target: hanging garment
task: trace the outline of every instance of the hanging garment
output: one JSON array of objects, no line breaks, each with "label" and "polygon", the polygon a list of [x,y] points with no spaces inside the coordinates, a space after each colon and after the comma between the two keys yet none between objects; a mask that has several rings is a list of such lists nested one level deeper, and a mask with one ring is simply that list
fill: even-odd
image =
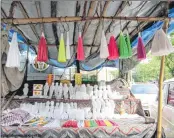
[{"label": "hanging garment", "polygon": [[20,67],[20,53],[17,40],[17,34],[18,33],[14,32],[12,38],[12,40],[10,44],[9,50],[7,56],[6,67],[12,67],[10,68],[16,67]]},{"label": "hanging garment", "polygon": [[169,39],[166,34],[163,30],[164,29],[159,29],[155,34],[154,38],[152,42],[152,46],[151,51],[152,55],[156,56],[160,56],[167,55],[173,52],[174,52],[174,49]]},{"label": "hanging garment", "polygon": [[110,38],[109,47],[108,45],[109,51],[109,55],[108,59],[111,60],[115,60],[119,58],[118,46],[117,46],[114,36],[111,36]]},{"label": "hanging garment", "polygon": [[81,32],[79,32],[78,44],[77,49],[77,60],[82,61],[85,59],[84,53],[83,42],[81,34]]},{"label": "hanging garment", "polygon": [[127,33],[126,37],[125,35],[125,40],[127,45],[128,53],[128,57],[131,57],[132,55],[132,49],[131,45],[130,38],[129,34]]},{"label": "hanging garment", "polygon": [[38,49],[37,61],[42,62],[47,62],[48,60],[48,50],[46,45],[46,41],[43,31],[39,42]]},{"label": "hanging garment", "polygon": [[60,43],[59,47],[58,56],[58,62],[66,62],[66,55],[65,46],[64,42],[63,33],[61,33]]},{"label": "hanging garment", "polygon": [[141,36],[139,32],[138,42],[137,47],[137,59],[140,60],[146,59],[146,52],[145,47],[143,43],[142,37]]},{"label": "hanging garment", "polygon": [[102,32],[101,42],[100,49],[100,58],[104,59],[108,58],[109,54],[109,52],[107,42],[104,31],[103,29]]},{"label": "hanging garment", "polygon": [[127,44],[125,40],[125,37],[124,37],[122,32],[120,32],[119,41],[119,50],[120,58],[128,58],[129,56],[128,48]]},{"label": "hanging garment", "polygon": [[66,58],[67,60],[71,59],[70,47],[69,42],[69,31],[67,32],[66,45]]}]

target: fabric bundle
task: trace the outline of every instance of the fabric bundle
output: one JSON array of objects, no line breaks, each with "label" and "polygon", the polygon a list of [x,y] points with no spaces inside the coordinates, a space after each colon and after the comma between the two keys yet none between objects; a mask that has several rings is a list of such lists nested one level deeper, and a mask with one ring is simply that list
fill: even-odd
[{"label": "fabric bundle", "polygon": [[110,123],[114,126],[118,126],[118,124],[113,121],[110,120]]},{"label": "fabric bundle", "polygon": [[78,121],[68,120],[70,121],[66,121],[63,125],[62,127],[70,127],[77,128],[78,127],[77,122]]},{"label": "fabric bundle", "polygon": [[18,45],[17,37],[17,33],[15,32],[14,31],[12,38],[12,40],[10,44],[9,50],[7,56],[6,67],[12,67],[10,68],[16,67],[20,67],[20,53]]},{"label": "fabric bundle", "polygon": [[128,58],[129,56],[129,54],[128,47],[126,42],[125,37],[124,37],[122,32],[120,32],[119,41],[119,48],[120,58]]},{"label": "fabric bundle", "polygon": [[84,121],[85,127],[90,127],[90,121],[86,120]]},{"label": "fabric bundle", "polygon": [[66,55],[65,46],[64,42],[63,33],[61,33],[60,43],[59,47],[58,56],[58,62],[66,62]]},{"label": "fabric bundle", "polygon": [[66,58],[67,60],[71,59],[70,47],[69,40],[69,31],[67,32],[66,43]]},{"label": "fabric bundle", "polygon": [[110,37],[109,48],[108,46],[109,51],[109,55],[108,59],[111,60],[115,60],[119,58],[119,54],[117,44],[116,44],[114,36],[112,36]]},{"label": "fabric bundle", "polygon": [[146,52],[145,47],[143,43],[142,36],[141,38],[140,32],[138,38],[137,51],[137,56],[138,60],[141,60],[146,59]]},{"label": "fabric bundle", "polygon": [[152,47],[151,51],[152,55],[156,56],[160,56],[167,55],[173,52],[174,52],[174,48],[173,48],[171,43],[166,34],[163,30],[164,29],[159,29],[155,34],[154,38],[152,42]]},{"label": "fabric bundle", "polygon": [[107,127],[113,126],[111,122],[107,120],[104,120],[104,121],[106,125],[107,126],[109,126]]},{"label": "fabric bundle", "polygon": [[46,41],[43,31],[39,42],[38,49],[37,61],[42,62],[47,62],[48,60],[48,50],[46,45]]},{"label": "fabric bundle", "polygon": [[132,50],[131,46],[130,37],[128,33],[127,33],[125,37],[125,40],[127,45],[128,53],[128,57],[131,57],[132,55]]},{"label": "fabric bundle", "polygon": [[81,34],[81,32],[79,32],[78,42],[77,51],[77,60],[82,61],[85,59],[84,53],[83,42]]},{"label": "fabric bundle", "polygon": [[93,120],[91,120],[90,123],[90,127],[98,127],[97,123]]},{"label": "fabric bundle", "polygon": [[108,58],[109,54],[109,52],[107,42],[104,31],[103,29],[102,32],[101,42],[100,49],[100,58],[104,59]]},{"label": "fabric bundle", "polygon": [[105,122],[102,120],[96,120],[97,125],[100,126],[106,126]]}]

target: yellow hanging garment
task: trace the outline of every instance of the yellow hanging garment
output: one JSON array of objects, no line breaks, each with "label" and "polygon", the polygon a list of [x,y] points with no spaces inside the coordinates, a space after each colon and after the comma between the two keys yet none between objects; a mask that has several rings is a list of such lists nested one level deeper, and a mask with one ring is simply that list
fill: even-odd
[{"label": "yellow hanging garment", "polygon": [[66,54],[64,41],[63,37],[63,33],[61,33],[60,43],[59,47],[58,56],[58,62],[66,62]]}]

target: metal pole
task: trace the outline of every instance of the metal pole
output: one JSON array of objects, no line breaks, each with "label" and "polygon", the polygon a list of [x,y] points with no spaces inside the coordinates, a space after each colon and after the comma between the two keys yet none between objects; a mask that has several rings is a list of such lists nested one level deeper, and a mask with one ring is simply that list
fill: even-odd
[{"label": "metal pole", "polygon": [[[159,91],[158,106],[158,119],[157,134],[157,138],[161,138],[162,132],[162,108],[163,104],[162,106],[163,102],[163,90],[162,92],[163,86],[164,72],[165,60],[165,56],[162,56],[161,59],[160,73],[159,80]],[[167,34],[168,21],[165,21],[164,27],[165,27],[164,29]]]}]

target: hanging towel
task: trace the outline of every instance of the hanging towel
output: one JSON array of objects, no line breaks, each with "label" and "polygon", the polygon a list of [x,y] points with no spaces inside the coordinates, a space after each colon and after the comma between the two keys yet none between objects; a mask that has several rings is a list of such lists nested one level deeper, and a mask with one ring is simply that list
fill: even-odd
[{"label": "hanging towel", "polygon": [[104,59],[108,58],[109,54],[109,52],[107,42],[104,31],[103,29],[102,32],[101,42],[100,49],[100,58]]},{"label": "hanging towel", "polygon": [[67,60],[71,59],[70,47],[69,42],[69,31],[67,32],[66,45],[66,58]]},{"label": "hanging towel", "polygon": [[108,46],[109,50],[109,55],[108,59],[111,60],[115,60],[119,58],[118,46],[117,46],[114,36],[112,36],[110,37],[109,48]]},{"label": "hanging towel", "polygon": [[10,68],[16,67],[20,67],[20,53],[17,40],[17,34],[18,33],[14,32],[12,38],[12,40],[10,44],[9,50],[7,56],[6,67],[12,67]]},{"label": "hanging towel", "polygon": [[77,51],[77,60],[82,61],[85,59],[84,54],[83,42],[81,34],[81,32],[79,32],[78,44]]},{"label": "hanging towel", "polygon": [[140,60],[146,59],[146,52],[145,47],[143,43],[142,37],[141,36],[139,32],[138,42],[137,49],[137,59]]},{"label": "hanging towel", "polygon": [[38,49],[37,61],[43,62],[47,62],[48,60],[48,52],[46,44],[46,40],[43,31],[39,42]]},{"label": "hanging towel", "polygon": [[132,49],[130,39],[130,37],[128,33],[127,34],[125,37],[126,42],[128,51],[128,57],[131,57],[132,55]]},{"label": "hanging towel", "polygon": [[129,54],[127,44],[125,40],[125,37],[124,37],[122,32],[120,32],[119,41],[119,50],[120,58],[128,58],[129,56]]},{"label": "hanging towel", "polygon": [[174,52],[174,48],[173,48],[171,43],[166,34],[163,30],[164,29],[159,29],[155,34],[154,38],[152,42],[152,46],[151,51],[152,55],[156,56],[160,56],[167,55],[173,52]]},{"label": "hanging towel", "polygon": [[58,62],[66,62],[66,58],[65,47],[63,35],[63,33],[61,33],[60,43],[59,48],[59,49],[58,53],[59,51],[58,56]]}]

